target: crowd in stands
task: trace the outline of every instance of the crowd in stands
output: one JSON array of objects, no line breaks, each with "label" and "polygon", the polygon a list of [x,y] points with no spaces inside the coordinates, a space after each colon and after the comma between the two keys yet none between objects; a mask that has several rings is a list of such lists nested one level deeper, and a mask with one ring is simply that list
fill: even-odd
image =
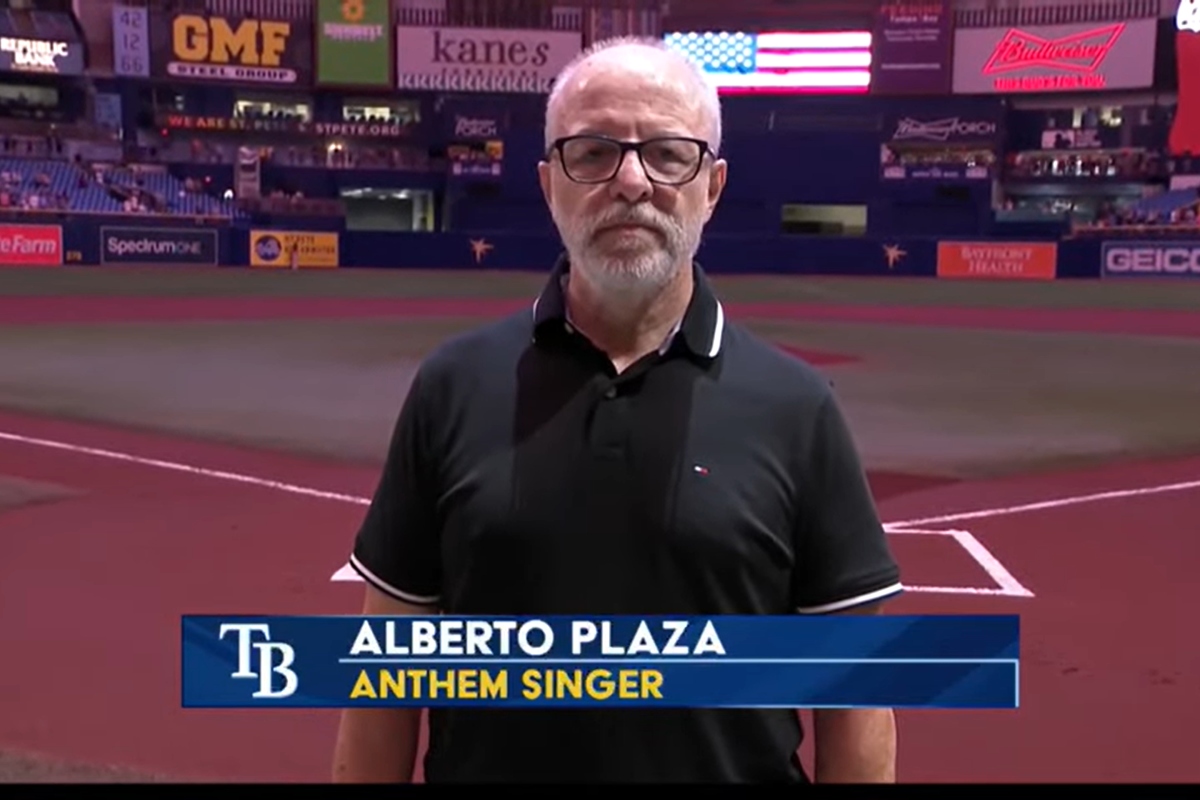
[{"label": "crowd in stands", "polygon": [[1147,227],[1200,228],[1200,193],[1195,188],[1176,192],[1170,192],[1125,206],[1108,203],[1103,205],[1090,227],[1098,228]]},{"label": "crowd in stands", "polygon": [[1115,178],[1133,180],[1146,180],[1164,177],[1167,171],[1167,160],[1159,154],[1146,151],[1114,151],[1066,153],[1029,153],[1013,154],[1008,157],[1008,176],[1013,178],[1036,179],[1094,179]]},{"label": "crowd in stands", "polygon": [[266,159],[282,166],[315,167],[334,169],[382,169],[415,172],[428,172],[432,166],[428,151],[413,147],[388,147],[360,144],[345,143],[332,146],[327,148],[319,144],[308,147],[288,147],[266,148]]}]

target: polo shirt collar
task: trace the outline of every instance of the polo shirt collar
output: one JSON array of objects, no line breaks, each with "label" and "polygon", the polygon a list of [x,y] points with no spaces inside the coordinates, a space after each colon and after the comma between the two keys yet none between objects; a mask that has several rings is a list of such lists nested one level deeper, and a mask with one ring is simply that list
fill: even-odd
[{"label": "polo shirt collar", "polygon": [[[722,344],[725,324],[723,308],[712,289],[701,266],[693,261],[694,290],[683,317],[668,337],[660,351],[665,352],[675,338],[680,338],[693,355],[711,360],[719,355]],[[534,340],[549,328],[562,329],[564,325],[569,325],[563,279],[569,274],[569,261],[564,254],[558,260],[542,291],[533,303]]]}]

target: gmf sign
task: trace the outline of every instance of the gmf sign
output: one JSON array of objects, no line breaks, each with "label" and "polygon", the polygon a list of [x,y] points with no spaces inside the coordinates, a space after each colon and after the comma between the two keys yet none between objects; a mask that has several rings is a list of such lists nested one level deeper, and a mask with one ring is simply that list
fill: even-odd
[{"label": "gmf sign", "polygon": [[311,72],[311,38],[302,27],[287,21],[248,18],[234,19],[218,16],[180,14],[170,19],[169,51],[162,71],[169,77],[180,79],[291,85],[307,83]]}]

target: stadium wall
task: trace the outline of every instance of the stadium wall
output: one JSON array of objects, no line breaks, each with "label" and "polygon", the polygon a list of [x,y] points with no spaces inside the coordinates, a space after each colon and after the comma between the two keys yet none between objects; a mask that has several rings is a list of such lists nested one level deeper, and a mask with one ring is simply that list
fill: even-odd
[{"label": "stadium wall", "polygon": [[[547,270],[562,250],[556,236],[538,234],[346,232],[332,229],[248,229],[207,221],[175,220],[173,224],[128,217],[72,217],[69,224],[48,221],[37,224],[0,221],[0,267],[72,265],[286,268],[319,269],[352,268],[474,270]],[[1174,242],[1127,233],[1115,239],[1034,239],[906,237],[839,237],[710,235],[702,244],[698,259],[714,274],[774,274],[972,278],[1043,280],[1101,277],[1106,260],[1114,274],[1123,267],[1125,274],[1200,277],[1200,236]]]}]

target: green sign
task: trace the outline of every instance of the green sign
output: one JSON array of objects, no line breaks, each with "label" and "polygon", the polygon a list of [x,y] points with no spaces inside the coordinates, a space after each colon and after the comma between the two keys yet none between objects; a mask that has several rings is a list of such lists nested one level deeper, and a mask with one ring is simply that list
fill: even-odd
[{"label": "green sign", "polygon": [[317,15],[317,61],[316,80],[318,84],[348,87],[369,87],[392,88],[393,38],[389,16],[390,0],[318,0]]}]

